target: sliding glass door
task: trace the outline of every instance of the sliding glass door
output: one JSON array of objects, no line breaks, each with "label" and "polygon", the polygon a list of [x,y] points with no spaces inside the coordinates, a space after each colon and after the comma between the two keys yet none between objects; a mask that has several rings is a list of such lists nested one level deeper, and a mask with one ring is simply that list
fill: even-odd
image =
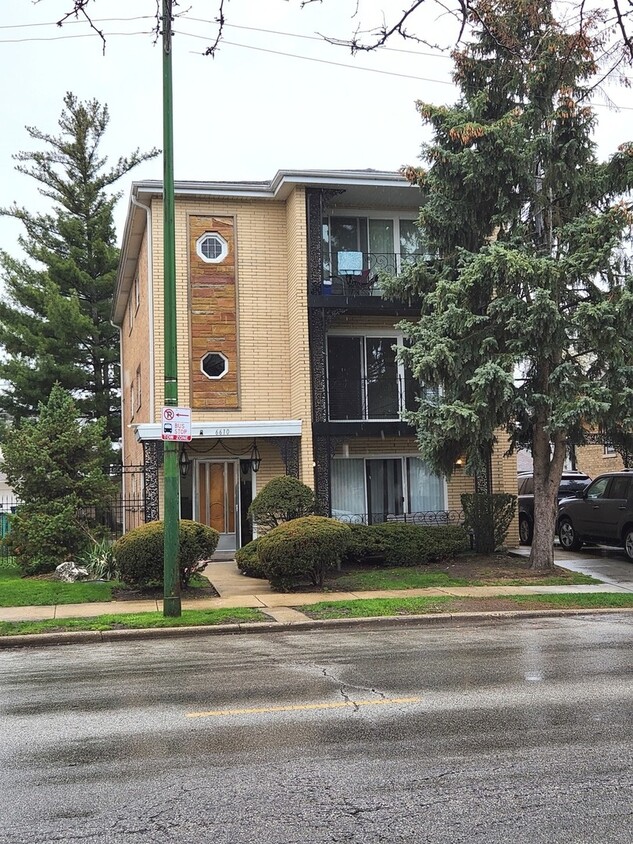
[{"label": "sliding glass door", "polygon": [[332,516],[345,521],[375,523],[387,521],[387,516],[396,517],[409,514],[443,511],[446,507],[445,479],[432,474],[421,458],[410,457],[355,458],[336,458],[331,462]]}]

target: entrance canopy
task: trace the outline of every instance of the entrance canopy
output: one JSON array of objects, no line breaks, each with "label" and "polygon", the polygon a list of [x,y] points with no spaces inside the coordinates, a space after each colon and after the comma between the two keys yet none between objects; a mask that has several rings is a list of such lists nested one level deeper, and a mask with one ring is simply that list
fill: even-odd
[{"label": "entrance canopy", "polygon": [[[199,422],[192,420],[191,432],[193,440],[216,438],[226,439],[233,438],[281,437],[301,437],[302,420],[231,421]],[[161,441],[162,427],[160,423],[140,423],[129,426],[134,430],[137,441]]]}]

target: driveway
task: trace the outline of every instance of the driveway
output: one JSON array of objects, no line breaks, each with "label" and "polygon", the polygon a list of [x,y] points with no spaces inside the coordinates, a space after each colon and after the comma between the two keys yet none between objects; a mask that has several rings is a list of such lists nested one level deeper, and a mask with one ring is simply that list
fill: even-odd
[{"label": "driveway", "polygon": [[[554,548],[555,562],[567,569],[595,577],[606,583],[619,586],[627,591],[633,592],[633,563],[628,560],[623,550],[617,548],[602,546],[584,546],[580,551],[570,552],[563,551],[556,542]],[[520,548],[515,552],[523,556],[529,556],[530,548]]]}]

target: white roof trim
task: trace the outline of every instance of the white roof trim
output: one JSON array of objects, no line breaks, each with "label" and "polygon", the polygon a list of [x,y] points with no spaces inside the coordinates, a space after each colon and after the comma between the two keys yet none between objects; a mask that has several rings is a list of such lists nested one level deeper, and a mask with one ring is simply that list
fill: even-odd
[{"label": "white roof trim", "polygon": [[[199,422],[192,420],[192,440],[269,437],[301,436],[302,426],[302,420],[231,421]],[[158,423],[140,423],[129,426],[134,430],[137,441],[161,440],[162,426]]]}]

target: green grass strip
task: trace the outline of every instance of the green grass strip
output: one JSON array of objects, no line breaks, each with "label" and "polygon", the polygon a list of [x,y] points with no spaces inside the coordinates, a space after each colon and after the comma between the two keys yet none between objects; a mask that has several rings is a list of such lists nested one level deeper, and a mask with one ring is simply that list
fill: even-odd
[{"label": "green grass strip", "polygon": [[447,605],[455,601],[451,596],[431,596],[429,597],[399,598],[382,598],[362,599],[343,601],[326,601],[297,607],[298,610],[315,619],[372,617],[397,615],[402,614],[421,614],[448,611]]},{"label": "green grass strip", "polygon": [[550,576],[539,578],[510,579],[496,578],[492,573],[489,577],[480,575],[476,578],[459,578],[443,572],[425,572],[418,569],[402,568],[389,568],[357,572],[339,577],[331,582],[331,587],[343,591],[360,591],[406,589],[437,587],[495,585],[519,586],[526,585],[540,586],[547,585],[584,585],[599,584],[600,581],[588,575],[570,572],[569,576]]},{"label": "green grass strip", "polygon": [[519,604],[525,604],[537,606],[547,605],[549,607],[574,608],[622,608],[633,607],[633,593],[592,593],[576,594],[566,593],[564,594],[542,595],[516,595],[507,597]]},{"label": "green grass strip", "polygon": [[0,636],[54,632],[93,631],[104,631],[118,629],[144,629],[201,626],[235,623],[270,621],[270,619],[258,610],[249,608],[229,608],[213,610],[184,610],[181,617],[164,617],[160,612],[152,612],[132,614],[108,614],[90,618],[53,619],[38,621],[0,622]]},{"label": "green grass strip", "polygon": [[112,582],[85,582],[65,583],[58,581],[31,579],[18,577],[14,572],[5,570],[0,572],[0,607],[41,606],[60,604],[89,603],[112,600],[112,589],[119,584]]},{"label": "green grass strip", "polygon": [[[296,608],[313,619],[352,618],[424,614],[447,612],[467,612],[480,605],[482,598],[474,597],[431,596],[431,597],[358,599],[346,601],[325,601]],[[572,608],[588,609],[633,607],[633,593],[601,593],[567,594],[551,595],[529,595],[497,596],[500,601],[511,601],[519,605],[521,609]],[[492,610],[495,597],[486,597]]]}]

